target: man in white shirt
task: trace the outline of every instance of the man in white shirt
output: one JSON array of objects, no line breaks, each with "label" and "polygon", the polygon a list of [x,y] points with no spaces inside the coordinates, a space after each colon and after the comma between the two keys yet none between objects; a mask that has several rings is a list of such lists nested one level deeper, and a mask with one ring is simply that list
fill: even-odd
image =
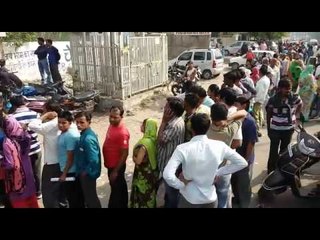
[{"label": "man in white shirt", "polygon": [[[191,124],[194,136],[191,141],[180,145],[177,147],[164,170],[163,176],[166,182],[171,186],[179,190],[181,194],[178,207],[183,208],[214,208],[216,205],[217,197],[214,182],[215,178],[224,175],[233,173],[247,167],[247,161],[224,143],[220,141],[211,140],[207,138],[206,134],[210,126],[210,119],[208,115],[199,113],[194,115],[191,119]],[[175,173],[180,164],[182,164],[182,175],[180,180],[176,177]],[[219,166],[225,158],[229,163],[220,168]]]},{"label": "man in white shirt", "polygon": [[[256,121],[259,128],[261,128],[264,120],[262,107],[265,102],[266,101],[270,85],[270,80],[267,76],[268,70],[268,66],[264,65],[262,65],[260,69],[260,75],[261,77],[258,81],[256,85],[256,91],[257,93],[255,98],[255,102],[253,106],[253,115]],[[261,135],[261,133],[258,134]]]},{"label": "man in white shirt", "polygon": [[50,101],[45,105],[46,113],[42,115],[40,119],[36,119],[32,121],[28,124],[29,129],[39,134],[43,135],[44,155],[44,164],[42,174],[42,181],[41,186],[43,199],[43,203],[45,208],[59,208],[60,188],[60,184],[55,182],[51,182],[51,178],[59,178],[61,174],[59,165],[58,160],[58,136],[60,135],[60,131],[58,128],[58,120],[57,115],[60,110],[60,105]]}]

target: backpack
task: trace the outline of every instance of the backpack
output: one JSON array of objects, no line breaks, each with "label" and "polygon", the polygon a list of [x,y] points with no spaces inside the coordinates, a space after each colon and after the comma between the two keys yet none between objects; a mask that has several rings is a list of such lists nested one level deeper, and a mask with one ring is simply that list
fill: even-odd
[{"label": "backpack", "polygon": [[4,159],[3,160],[2,167],[4,168],[5,178],[5,185],[6,193],[19,193],[23,192],[26,186],[26,177],[25,172],[23,167],[20,153],[21,151],[19,144],[17,142],[6,137],[4,140],[3,145],[3,155]]}]

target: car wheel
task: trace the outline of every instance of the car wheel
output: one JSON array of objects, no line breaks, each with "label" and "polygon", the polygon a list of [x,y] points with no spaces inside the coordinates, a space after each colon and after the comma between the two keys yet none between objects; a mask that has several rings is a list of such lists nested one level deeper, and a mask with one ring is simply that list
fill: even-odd
[{"label": "car wheel", "polygon": [[233,70],[238,69],[239,65],[238,63],[232,63],[231,66],[232,71]]},{"label": "car wheel", "polygon": [[224,54],[225,56],[229,56],[230,54],[231,53],[227,50],[224,50]]},{"label": "car wheel", "polygon": [[212,78],[212,74],[210,70],[204,70],[202,74],[202,78],[207,80]]}]

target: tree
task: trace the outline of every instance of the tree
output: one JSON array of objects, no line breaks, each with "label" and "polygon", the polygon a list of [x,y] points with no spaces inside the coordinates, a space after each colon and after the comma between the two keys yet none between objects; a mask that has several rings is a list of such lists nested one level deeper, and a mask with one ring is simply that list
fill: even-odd
[{"label": "tree", "polygon": [[2,38],[0,41],[5,42],[7,42],[13,44],[16,48],[22,46],[24,42],[30,42],[35,41],[37,40],[37,36],[36,32],[7,32],[6,35],[6,37]]},{"label": "tree", "polygon": [[275,40],[280,40],[281,38],[289,35],[289,32],[249,32],[250,37],[254,37],[256,39]]},{"label": "tree", "polygon": [[46,39],[50,39],[54,41],[68,41],[70,40],[70,36],[71,32],[37,32],[38,36],[42,37]]}]

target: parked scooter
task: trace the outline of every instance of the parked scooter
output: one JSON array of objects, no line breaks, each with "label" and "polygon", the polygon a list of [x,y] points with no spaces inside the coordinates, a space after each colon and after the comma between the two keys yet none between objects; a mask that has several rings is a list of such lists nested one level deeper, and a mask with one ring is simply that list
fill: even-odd
[{"label": "parked scooter", "polygon": [[297,143],[293,144],[289,144],[286,151],[282,152],[279,156],[278,164],[276,169],[267,176],[263,182],[262,186],[258,192],[259,202],[262,204],[274,198],[274,196],[282,193],[286,191],[289,186],[294,196],[299,197],[308,197],[308,195],[302,195],[300,190],[302,186],[301,183],[301,175],[302,171],[310,167],[316,163],[320,160],[320,142],[318,138],[307,133],[303,127],[299,126],[297,137]]}]

